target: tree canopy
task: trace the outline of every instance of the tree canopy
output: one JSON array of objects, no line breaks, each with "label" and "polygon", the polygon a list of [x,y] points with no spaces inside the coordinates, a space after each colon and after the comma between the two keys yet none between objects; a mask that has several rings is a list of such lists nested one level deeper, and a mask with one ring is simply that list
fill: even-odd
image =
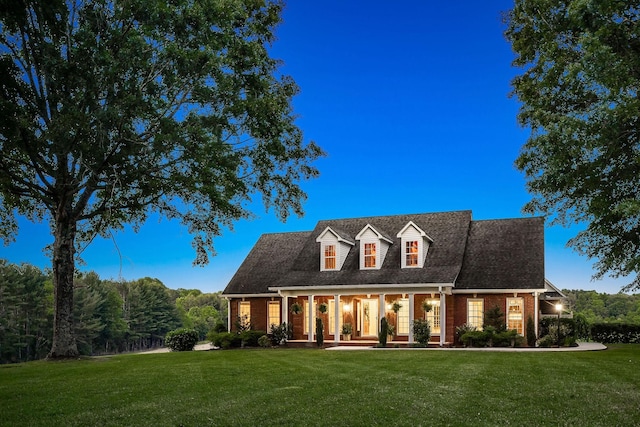
[{"label": "tree canopy", "polygon": [[516,0],[514,8],[508,13],[506,36],[511,43],[516,56],[514,64],[523,70],[513,81],[513,92],[522,103],[518,117],[520,123],[532,131],[516,162],[517,167],[524,173],[533,198],[524,208],[527,212],[547,215],[553,224],[586,224],[586,228],[567,243],[581,254],[597,261],[595,279],[610,273],[613,277],[630,276],[634,277],[625,290],[640,289],[640,253],[640,100],[637,95],[640,85],[640,4],[638,0],[601,1],[587,0]]},{"label": "tree canopy", "polygon": [[26,0],[0,3],[0,234],[9,242],[17,236],[16,214],[34,221],[49,220],[53,234],[52,261],[55,296],[54,336],[50,357],[72,357],[78,353],[72,334],[74,269],[77,250],[98,235],[103,236],[128,224],[139,227],[152,212],[181,221],[194,236],[197,264],[206,263],[213,252],[213,238],[234,221],[252,215],[246,206],[255,192],[284,221],[292,212],[300,216],[305,195],[299,183],[319,174],[311,163],[323,153],[313,142],[305,143],[292,110],[291,99],[299,90],[293,79],[278,72],[279,62],[268,54],[283,7],[281,1],[147,0]]}]

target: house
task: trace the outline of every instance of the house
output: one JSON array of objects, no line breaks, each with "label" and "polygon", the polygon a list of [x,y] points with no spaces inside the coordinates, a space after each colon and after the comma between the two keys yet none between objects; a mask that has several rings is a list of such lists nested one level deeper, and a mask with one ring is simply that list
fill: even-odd
[{"label": "house", "polygon": [[[345,338],[340,332],[344,323],[352,325],[351,344],[377,340],[381,317],[385,317],[396,329],[395,342],[409,344],[415,342],[411,326],[413,319],[428,319],[431,326],[431,343],[443,346],[453,343],[456,326],[467,324],[482,328],[484,312],[496,306],[505,314],[506,326],[524,336],[527,318],[531,316],[537,326],[541,310],[540,304],[561,296],[560,292],[544,278],[544,218],[527,218],[473,221],[471,211],[385,216],[318,221],[313,231],[263,234],[222,293],[228,299],[229,331],[234,329],[235,319],[250,323],[252,328],[265,331],[284,322],[292,325],[294,341],[315,341],[315,316],[323,316],[325,344],[342,344]],[[328,309],[325,314],[316,310],[321,303]],[[291,306],[302,308],[299,314],[292,313]]]}]

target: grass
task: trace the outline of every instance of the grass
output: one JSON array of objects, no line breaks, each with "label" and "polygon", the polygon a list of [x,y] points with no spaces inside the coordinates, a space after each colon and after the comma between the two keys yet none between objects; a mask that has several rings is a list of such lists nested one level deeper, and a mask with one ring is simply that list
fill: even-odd
[{"label": "grass", "polygon": [[561,353],[527,352],[522,353],[423,351],[327,351],[312,349],[241,350],[115,356],[64,362],[33,362],[25,364],[0,366],[0,426],[146,426],[367,425],[551,425],[610,426],[640,425],[640,345],[618,345],[606,351]]}]

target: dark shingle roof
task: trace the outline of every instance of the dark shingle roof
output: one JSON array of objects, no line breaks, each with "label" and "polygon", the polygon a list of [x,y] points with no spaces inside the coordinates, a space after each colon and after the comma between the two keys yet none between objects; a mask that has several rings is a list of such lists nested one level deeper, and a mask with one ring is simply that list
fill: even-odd
[{"label": "dark shingle roof", "polygon": [[264,234],[259,239],[230,281],[223,294],[246,294],[269,293],[268,287],[273,285],[286,271],[290,270],[298,252],[311,234],[310,232],[293,232],[287,233]]},{"label": "dark shingle roof", "polygon": [[456,282],[456,289],[533,289],[544,288],[544,218],[521,218],[519,219],[472,221],[467,246],[465,253],[462,270]]},{"label": "dark shingle roof", "polygon": [[[527,289],[544,287],[543,219],[539,218],[483,221],[471,221],[471,211],[386,216],[319,221],[312,232],[266,234],[261,237],[238,270],[223,293],[228,294],[249,294],[270,293],[269,287],[326,286],[382,284],[455,283],[456,288],[471,289]],[[357,243],[352,247],[340,271],[320,271],[320,245],[315,239],[329,226],[345,238],[355,242],[355,237],[368,223],[393,241],[380,270],[359,270],[359,247]],[[434,240],[428,251],[424,268],[401,269],[401,239],[395,236],[411,220]]]}]

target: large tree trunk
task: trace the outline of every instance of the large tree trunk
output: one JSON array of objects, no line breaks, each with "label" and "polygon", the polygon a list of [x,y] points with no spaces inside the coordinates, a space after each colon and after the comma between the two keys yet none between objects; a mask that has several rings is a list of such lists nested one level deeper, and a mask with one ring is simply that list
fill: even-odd
[{"label": "large tree trunk", "polygon": [[75,249],[76,223],[70,214],[71,208],[70,204],[58,209],[56,213],[53,252],[54,310],[54,319],[52,348],[46,359],[74,358],[79,355],[73,331],[73,303],[74,289],[73,285],[75,266]]}]

